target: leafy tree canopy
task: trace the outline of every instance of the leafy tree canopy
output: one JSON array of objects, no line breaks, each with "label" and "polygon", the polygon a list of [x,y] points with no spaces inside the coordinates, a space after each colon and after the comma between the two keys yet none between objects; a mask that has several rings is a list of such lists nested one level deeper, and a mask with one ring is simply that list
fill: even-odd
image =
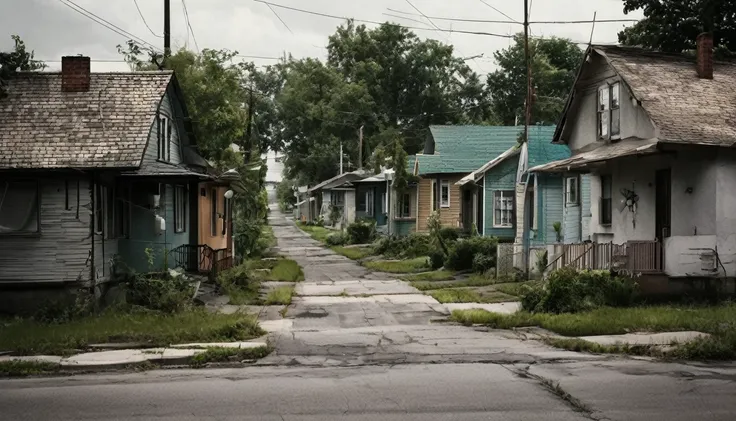
[{"label": "leafy tree canopy", "polygon": [[625,45],[633,45],[656,49],[661,51],[678,53],[695,48],[695,41],[698,35],[703,32],[714,32],[714,44],[723,53],[736,51],[736,2],[729,0],[624,0],[624,13],[642,9],[645,18],[636,24],[621,31],[618,36],[621,43]]},{"label": "leafy tree canopy", "polygon": [[[533,85],[535,94],[532,111],[532,123],[554,124],[560,116],[567,97],[576,77],[576,72],[582,60],[583,52],[576,44],[566,39],[553,37],[546,39],[530,39],[529,45],[532,62]],[[487,76],[487,88],[493,104],[493,110],[504,126],[524,122],[524,108],[527,87],[526,82],[527,75],[524,54],[524,41],[523,34],[516,34],[514,44],[507,48],[493,53],[499,69]]]},{"label": "leafy tree canopy", "polygon": [[6,52],[0,52],[0,98],[5,97],[6,82],[7,78],[13,73],[19,71],[31,71],[40,70],[46,67],[45,63],[34,59],[34,51],[28,52],[23,41],[17,35],[13,35],[14,47],[12,51]]}]

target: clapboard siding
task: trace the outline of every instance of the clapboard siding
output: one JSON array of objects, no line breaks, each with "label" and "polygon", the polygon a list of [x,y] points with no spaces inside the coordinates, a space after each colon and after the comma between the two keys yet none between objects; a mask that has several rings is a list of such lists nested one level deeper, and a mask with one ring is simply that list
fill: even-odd
[{"label": "clapboard siding", "polygon": [[582,174],[581,179],[581,241],[590,240],[590,225],[592,216],[591,209],[591,180],[589,174]]},{"label": "clapboard siding", "polygon": [[[90,216],[91,194],[87,179],[74,176],[69,177],[43,178],[38,180],[40,192],[40,235],[33,237],[24,237],[4,236],[0,237],[0,282],[49,282],[56,283],[80,281],[89,282],[91,261],[89,261],[91,247],[90,228]],[[65,209],[66,197],[65,179],[69,186],[69,207]],[[77,208],[77,182],[79,182],[79,208]]]},{"label": "clapboard siding", "polygon": [[512,159],[508,159],[497,166],[489,170],[485,175],[484,183],[485,207],[484,236],[494,236],[503,239],[514,239],[515,235],[515,228],[494,228],[494,192],[500,190],[511,191],[515,196],[516,184],[516,173],[518,165],[518,158]]},{"label": "clapboard siding", "polygon": [[535,243],[544,244],[550,244],[556,242],[556,233],[554,229],[554,223],[558,222],[562,223],[563,217],[563,198],[562,177],[555,175],[545,175],[540,175],[538,185],[541,193],[537,196],[538,201],[537,205],[538,213],[538,234]]},{"label": "clapboard siding", "polygon": [[419,205],[417,209],[417,232],[427,232],[427,222],[432,212],[432,180],[437,180],[437,176],[441,180],[448,180],[450,185],[450,208],[438,208],[440,212],[440,219],[444,227],[459,228],[461,221],[461,209],[462,195],[461,188],[455,184],[464,177],[464,174],[441,174],[438,176],[432,175],[428,175],[422,178],[419,182],[418,188],[419,194],[418,201]]},{"label": "clapboard siding", "polygon": [[[180,123],[181,119],[176,117],[176,113],[172,104],[171,99],[176,100],[176,95],[173,93],[171,88],[169,88],[161,103],[159,110],[160,114],[170,119],[172,123],[172,130],[170,150],[170,163],[178,164],[182,162],[180,139]],[[157,120],[154,118],[149,134],[149,139],[144,158],[145,161],[154,161],[158,159],[158,148],[160,139],[158,137],[158,127]]]}]

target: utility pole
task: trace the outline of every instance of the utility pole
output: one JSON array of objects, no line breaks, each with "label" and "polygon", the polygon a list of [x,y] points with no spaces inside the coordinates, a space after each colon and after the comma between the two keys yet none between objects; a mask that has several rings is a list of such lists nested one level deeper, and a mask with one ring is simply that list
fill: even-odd
[{"label": "utility pole", "polygon": [[168,59],[171,53],[171,39],[170,16],[170,0],[164,0],[164,60]]},{"label": "utility pole", "polygon": [[344,173],[343,168],[343,145],[341,140],[340,145],[340,167],[339,174],[341,175]]},{"label": "utility pole", "polygon": [[529,0],[524,0],[524,49],[527,72],[527,89],[525,105],[525,119],[524,138],[524,142],[528,142],[529,138],[529,126],[531,121],[532,85],[532,76],[530,55],[529,46]]},{"label": "utility pole", "polygon": [[362,159],[363,153],[363,131],[364,127],[362,124],[359,130],[359,158],[358,169],[362,171],[363,163],[363,157]]}]

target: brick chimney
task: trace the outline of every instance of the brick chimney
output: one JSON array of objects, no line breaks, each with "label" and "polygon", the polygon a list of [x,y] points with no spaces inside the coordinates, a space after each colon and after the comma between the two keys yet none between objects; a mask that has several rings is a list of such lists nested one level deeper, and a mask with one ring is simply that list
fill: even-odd
[{"label": "brick chimney", "polygon": [[697,73],[699,78],[704,79],[713,79],[713,33],[702,33],[696,38],[697,52]]},{"label": "brick chimney", "polygon": [[90,85],[90,58],[83,56],[64,56],[62,59],[62,92],[84,92],[89,91]]}]

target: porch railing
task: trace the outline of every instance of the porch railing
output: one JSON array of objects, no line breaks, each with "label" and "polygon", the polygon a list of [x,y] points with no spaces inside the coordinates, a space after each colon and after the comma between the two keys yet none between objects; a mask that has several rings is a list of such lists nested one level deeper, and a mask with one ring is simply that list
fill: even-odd
[{"label": "porch railing", "polygon": [[170,254],[172,255],[177,266],[184,268],[185,272],[206,273],[211,280],[216,279],[218,273],[222,271],[233,267],[234,261],[233,257],[229,249],[214,249],[207,245],[182,245],[172,250]]},{"label": "porch railing", "polygon": [[582,270],[615,270],[632,274],[641,273],[661,273],[664,269],[664,264],[662,242],[656,241],[630,241],[624,244],[604,243],[586,243],[557,245],[561,250],[556,252],[555,256],[548,266],[545,272],[566,267]]}]

